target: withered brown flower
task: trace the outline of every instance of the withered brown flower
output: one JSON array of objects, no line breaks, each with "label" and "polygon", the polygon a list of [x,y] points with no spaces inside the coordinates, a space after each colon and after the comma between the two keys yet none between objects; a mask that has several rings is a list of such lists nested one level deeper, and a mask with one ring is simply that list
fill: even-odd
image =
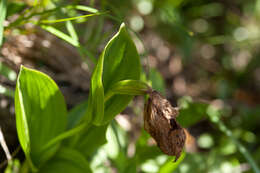
[{"label": "withered brown flower", "polygon": [[178,123],[175,118],[178,116],[178,109],[171,106],[170,102],[159,93],[153,90],[154,91],[148,91],[149,98],[144,108],[144,129],[154,138],[157,143],[158,147],[167,155],[175,156],[175,161],[177,161],[180,156],[185,143],[186,137],[184,130]]}]

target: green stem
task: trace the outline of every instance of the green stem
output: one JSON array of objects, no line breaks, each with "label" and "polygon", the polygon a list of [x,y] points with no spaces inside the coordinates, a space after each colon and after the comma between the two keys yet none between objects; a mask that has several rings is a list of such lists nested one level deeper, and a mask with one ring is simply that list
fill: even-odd
[{"label": "green stem", "polygon": [[86,124],[82,124],[76,127],[61,134],[50,141],[41,149],[44,150],[50,147],[55,144],[64,139],[72,136],[78,133],[84,129],[85,127],[86,129]]},{"label": "green stem", "polygon": [[[122,80],[124,81],[120,81],[114,85],[111,90],[109,90],[105,96],[105,102],[115,94],[119,94],[136,95],[144,95],[150,88],[147,84],[141,81],[133,80]],[[78,133],[87,127],[87,125],[85,125],[90,123],[83,122],[83,123],[74,128],[63,133],[53,139],[46,144],[42,149],[43,150],[44,150],[50,147],[60,141],[64,139],[72,136]],[[126,87],[126,89],[122,89],[122,87],[123,85],[123,88]],[[76,142],[78,139],[79,138],[76,138]],[[86,116],[88,117],[88,112]]]},{"label": "green stem", "polygon": [[123,80],[114,84],[107,92],[104,100],[105,102],[114,95],[116,94],[127,95],[134,95],[132,96],[140,95],[144,95],[148,93],[153,89],[143,81],[135,80]]},{"label": "green stem", "polygon": [[253,158],[246,148],[235,138],[230,130],[220,121],[218,121],[217,124],[218,125],[220,130],[226,134],[226,136],[230,137],[231,140],[237,145],[238,149],[240,152],[245,158],[251,166],[255,173],[260,173],[260,170]]}]

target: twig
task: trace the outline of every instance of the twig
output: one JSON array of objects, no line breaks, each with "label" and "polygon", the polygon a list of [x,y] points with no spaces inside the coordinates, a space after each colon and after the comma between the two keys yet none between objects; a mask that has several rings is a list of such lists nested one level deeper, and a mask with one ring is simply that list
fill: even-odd
[{"label": "twig", "polygon": [[7,160],[9,163],[12,159],[11,155],[8,148],[6,143],[4,139],[4,137],[0,126],[0,143],[4,151],[7,158]]}]

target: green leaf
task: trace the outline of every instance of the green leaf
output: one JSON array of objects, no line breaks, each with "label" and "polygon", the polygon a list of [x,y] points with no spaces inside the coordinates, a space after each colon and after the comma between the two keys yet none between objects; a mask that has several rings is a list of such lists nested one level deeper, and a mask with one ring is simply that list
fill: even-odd
[{"label": "green leaf", "polygon": [[[120,167],[123,163],[125,159],[126,161],[126,154],[125,152],[127,140],[126,142],[126,134],[124,130],[120,128],[120,126],[113,120],[110,124],[107,131],[106,135],[108,142],[104,147],[106,152],[107,152],[108,157],[114,160],[115,164],[119,165],[117,166]],[[119,164],[115,162],[120,162]],[[119,160],[117,159],[120,158]]]},{"label": "green leaf", "polygon": [[78,40],[74,40],[73,38],[57,29],[51,26],[45,25],[40,25],[43,29],[53,34],[59,38],[60,38],[67,42],[76,47],[79,47],[80,46]]},{"label": "green leaf", "polygon": [[7,6],[7,0],[1,0],[0,3],[0,47],[2,46],[3,40],[4,25],[3,24],[4,21],[6,16]]},{"label": "green leaf", "polygon": [[[119,31],[109,42],[106,46],[103,52],[99,61],[104,61],[103,72],[103,80],[104,90],[105,94],[111,89],[113,85],[120,81],[125,80],[139,80],[141,68],[140,63],[140,58],[133,42],[130,37],[124,24],[122,24]],[[129,103],[133,97],[128,95],[115,95],[105,102],[105,115],[102,123],[107,123],[113,119],[115,115],[123,111]]]},{"label": "green leaf", "polygon": [[143,95],[147,94],[148,90],[151,90],[151,88],[145,83],[141,81],[137,80],[122,80],[113,85],[107,93],[105,97],[105,101],[107,100],[115,94],[132,95]]},{"label": "green leaf", "polygon": [[106,133],[108,125],[101,126],[97,126],[93,125],[84,133],[84,135],[76,146],[77,150],[81,151],[82,154],[84,154],[84,156],[91,157],[94,153],[99,147],[107,142],[106,137]]},{"label": "green leaf", "polygon": [[90,168],[89,164],[82,154],[76,150],[69,148],[61,147],[54,157],[50,160],[43,166],[39,172],[40,173],[56,173],[60,172],[67,173],[88,173],[92,172]]},{"label": "green leaf", "polygon": [[[107,123],[114,118],[114,116],[121,112],[128,104],[133,97],[128,95],[115,95],[109,98],[104,106],[104,93],[107,93],[118,81],[130,79],[137,80],[140,78],[140,63],[139,56],[137,52],[136,48],[128,33],[124,24],[122,24],[120,28],[118,33],[109,41],[101,55],[95,68],[91,80],[91,84],[89,106],[88,112],[86,117],[93,115],[93,122],[95,125],[99,125]],[[128,68],[131,67],[131,69]]]},{"label": "green leaf", "polygon": [[160,168],[158,172],[161,173],[170,172],[174,172],[174,171],[179,165],[183,160],[185,157],[186,153],[183,152],[177,162],[173,162],[173,159],[170,157],[167,162],[163,164]]},{"label": "green leaf", "polygon": [[96,59],[92,54],[91,52],[90,52],[85,48],[81,45],[78,39],[78,37],[74,27],[71,21],[66,21],[66,27],[70,35],[67,34],[59,30],[52,26],[46,25],[40,25],[41,28],[49,32],[54,35],[70,44],[78,49],[81,55],[83,56],[87,55],[95,65],[96,63]]},{"label": "green leaf", "polygon": [[[103,136],[106,131],[106,126],[114,117],[124,109],[133,97],[134,96],[114,94],[119,91],[126,95],[127,89],[133,90],[133,86],[136,93],[139,88],[143,89],[147,87],[146,84],[142,83],[138,80],[140,76],[140,62],[138,54],[134,44],[130,38],[123,23],[120,28],[119,32],[111,39],[105,48],[93,72],[91,80],[90,90],[88,102],[88,107],[83,119],[84,124],[88,124],[92,119],[95,126],[91,126],[83,133],[79,134],[78,138],[75,139],[75,144],[83,146],[80,148],[87,148],[93,142],[89,139],[86,139],[86,135],[92,135],[92,130],[94,132],[96,131],[91,128],[98,129],[96,126],[104,127],[104,129],[100,131],[96,132],[100,137],[99,139],[104,141]],[[105,106],[104,104],[104,93],[107,92],[107,101]],[[127,86],[126,91],[122,86]],[[131,70],[127,69],[131,66]],[[93,134],[95,137],[95,132]],[[108,93],[112,93],[111,95]],[[104,110],[106,111],[104,114]]]},{"label": "green leaf", "polygon": [[40,23],[45,24],[50,24],[62,22],[75,20],[83,18],[87,18],[90,17],[105,14],[103,13],[93,13],[95,14],[90,14],[84,15],[73,17],[66,18],[54,20],[44,20],[40,21]]},{"label": "green leaf", "polygon": [[179,116],[177,117],[177,121],[184,127],[188,127],[196,123],[204,118],[207,118],[206,113],[206,111],[208,107],[208,105],[204,103],[195,102],[191,102],[191,100],[186,100],[190,98],[184,97],[177,102],[179,102],[179,106],[181,107]]},{"label": "green leaf", "polygon": [[[251,153],[249,153],[248,149],[237,139],[236,138],[230,129],[229,130],[221,120],[215,121],[214,117],[213,119],[211,114],[210,116],[208,112],[208,115],[212,123],[214,123],[218,126],[219,130],[223,132],[232,142],[234,144],[235,144],[240,152],[244,157],[250,165],[255,173],[260,173],[260,169],[258,165],[252,156]],[[210,108],[213,105],[209,105]]]},{"label": "green leaf", "polygon": [[89,102],[88,103],[89,107],[87,111],[86,120],[86,122],[91,119],[92,115],[94,115],[93,120],[93,124],[98,125],[100,125],[103,119],[104,113],[104,91],[102,81],[103,63],[103,58],[102,55],[96,66],[92,75],[91,82],[89,98]]},{"label": "green leaf", "polygon": [[11,16],[18,13],[21,13],[23,9],[24,10],[26,8],[26,4],[22,2],[8,2],[8,4],[7,9],[8,9],[7,13],[7,17]]},{"label": "green leaf", "polygon": [[157,69],[152,68],[149,73],[149,77],[152,83],[152,87],[153,89],[158,91],[164,95],[165,97],[165,82],[163,78],[160,73],[159,73]]},{"label": "green leaf", "polygon": [[67,123],[67,111],[65,102],[63,96],[58,87],[52,79],[46,75],[38,71],[26,68],[22,66],[19,74],[16,87],[15,98],[16,125],[17,127],[18,137],[22,148],[25,153],[27,159],[31,165],[30,166],[34,165],[38,167],[44,162],[53,156],[53,155],[57,150],[59,146],[59,143],[56,143],[49,148],[43,149],[45,144],[46,144],[64,131],[66,127]]},{"label": "green leaf", "polygon": [[8,164],[7,168],[6,168],[4,173],[19,173],[20,168],[20,166],[21,168],[20,163],[18,159],[13,159],[15,160],[11,160]]},{"label": "green leaf", "polygon": [[76,41],[77,43],[78,41],[78,37],[74,27],[71,21],[66,21],[66,27],[72,39]]},{"label": "green leaf", "polygon": [[80,121],[85,114],[87,110],[88,105],[87,102],[88,101],[85,101],[77,105],[70,110],[68,114],[68,124],[67,129],[71,129],[77,125],[78,125]]},{"label": "green leaf", "polygon": [[136,162],[136,158],[134,157],[132,158],[127,158],[127,162],[125,167],[123,171],[125,173],[137,173],[138,172],[137,169],[137,164],[140,164]]},{"label": "green leaf", "polygon": [[98,13],[98,10],[94,8],[88,6],[80,5],[74,5],[72,6],[68,6],[68,9],[75,9],[88,12],[93,13]]},{"label": "green leaf", "polygon": [[136,151],[137,163],[140,164],[145,162],[146,160],[153,159],[162,154],[163,154],[161,150],[160,150],[158,146],[152,145],[154,146],[149,146],[148,141],[150,139],[150,135],[143,129],[142,128],[140,136],[136,143]]},{"label": "green leaf", "polygon": [[[90,125],[88,128],[84,129],[79,137],[80,137],[80,139],[76,137],[76,140],[80,141],[75,145],[74,145],[75,147],[78,151],[82,151],[82,154],[84,154],[84,156],[91,157],[96,150],[102,145],[106,143],[106,136],[107,126],[109,125],[100,126]],[[69,112],[68,119],[68,129],[71,129],[78,126],[77,125],[81,122],[80,121],[85,114],[88,109],[88,102],[85,101],[80,104],[76,106]],[[75,138],[70,138],[64,142],[69,145],[74,144],[73,142],[74,142]]]}]

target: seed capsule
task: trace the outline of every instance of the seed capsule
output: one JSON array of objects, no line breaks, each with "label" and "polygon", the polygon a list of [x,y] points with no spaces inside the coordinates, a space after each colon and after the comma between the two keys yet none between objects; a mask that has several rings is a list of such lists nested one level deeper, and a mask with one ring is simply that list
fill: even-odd
[{"label": "seed capsule", "polygon": [[184,130],[178,123],[175,118],[178,116],[178,108],[173,108],[168,100],[161,95],[161,94],[156,91],[150,91],[148,93],[150,97],[145,105],[144,110],[144,129],[154,138],[156,142],[161,151],[168,155],[175,156],[175,161],[177,161],[180,156],[185,143],[186,137]]}]

